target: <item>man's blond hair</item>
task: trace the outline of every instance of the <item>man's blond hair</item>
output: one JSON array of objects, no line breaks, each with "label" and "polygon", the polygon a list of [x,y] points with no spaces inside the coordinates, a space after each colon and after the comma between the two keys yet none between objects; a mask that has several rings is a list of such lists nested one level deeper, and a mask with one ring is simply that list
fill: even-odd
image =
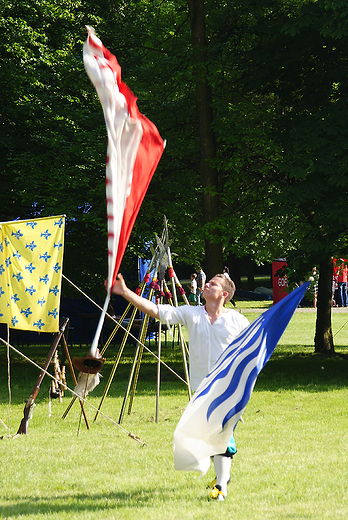
[{"label": "man's blond hair", "polygon": [[214,276],[218,278],[219,278],[223,289],[225,291],[229,294],[227,296],[225,299],[225,304],[230,301],[231,301],[234,295],[236,288],[234,282],[229,278],[228,278],[223,274],[218,274]]}]

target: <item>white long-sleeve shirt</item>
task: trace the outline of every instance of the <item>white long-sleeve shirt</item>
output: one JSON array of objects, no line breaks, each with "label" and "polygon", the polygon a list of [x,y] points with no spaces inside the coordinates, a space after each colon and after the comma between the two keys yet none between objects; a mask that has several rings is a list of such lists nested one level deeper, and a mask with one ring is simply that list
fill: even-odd
[{"label": "white long-sleeve shirt", "polygon": [[238,312],[232,309],[227,309],[227,312],[220,315],[212,325],[204,306],[190,306],[186,305],[175,307],[168,305],[158,305],[160,322],[171,325],[181,323],[187,328],[189,337],[189,367],[191,388],[195,391],[201,382],[210,371],[221,354],[237,336],[237,335],[249,325],[247,318]]}]

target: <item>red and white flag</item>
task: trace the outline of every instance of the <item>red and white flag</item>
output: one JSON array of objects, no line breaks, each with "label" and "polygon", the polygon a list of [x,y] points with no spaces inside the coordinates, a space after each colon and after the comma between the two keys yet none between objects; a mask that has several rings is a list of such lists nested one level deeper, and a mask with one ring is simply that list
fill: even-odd
[{"label": "red and white flag", "polygon": [[150,182],[164,149],[165,144],[156,127],[152,122],[139,112],[136,102],[137,98],[121,79],[121,68],[116,58],[102,43],[96,36],[93,28],[87,26],[88,36],[83,49],[83,58],[86,71],[97,91],[103,110],[108,134],[106,176],[106,189],[108,228],[108,297],[114,283],[136,218]]},{"label": "red and white flag", "polygon": [[136,104],[137,98],[121,79],[121,68],[116,58],[102,43],[96,36],[93,28],[87,27],[88,37],[84,45],[83,56],[86,71],[97,91],[104,113],[108,136],[106,175],[108,226],[108,245],[111,262],[109,262],[109,280],[112,287],[118,272],[119,267],[136,218],[150,182],[164,149],[164,142],[155,125],[140,112]]}]

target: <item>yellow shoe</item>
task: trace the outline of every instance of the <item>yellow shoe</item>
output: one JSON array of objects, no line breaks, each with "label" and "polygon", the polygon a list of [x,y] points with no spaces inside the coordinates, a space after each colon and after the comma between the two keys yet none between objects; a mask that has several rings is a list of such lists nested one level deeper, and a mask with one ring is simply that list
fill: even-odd
[{"label": "yellow shoe", "polygon": [[225,495],[222,493],[221,488],[219,485],[217,485],[213,487],[210,493],[210,497],[213,499],[220,501],[224,501],[225,499]]}]

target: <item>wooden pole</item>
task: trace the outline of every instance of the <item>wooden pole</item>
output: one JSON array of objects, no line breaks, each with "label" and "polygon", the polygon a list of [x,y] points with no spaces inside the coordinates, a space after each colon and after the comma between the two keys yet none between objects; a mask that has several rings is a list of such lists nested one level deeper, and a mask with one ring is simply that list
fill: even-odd
[{"label": "wooden pole", "polygon": [[60,329],[55,338],[52,344],[44,366],[38,378],[28,399],[24,408],[24,416],[20,424],[17,434],[28,434],[28,425],[29,421],[30,411],[40,390],[40,386],[50,364],[59,343],[64,333],[66,326],[69,321],[69,318],[64,318],[60,326]]},{"label": "wooden pole", "polygon": [[[73,379],[74,384],[76,387],[77,383],[77,379],[75,374],[74,369],[70,355],[65,337],[63,336],[63,346],[65,353]],[[84,417],[85,422],[87,429],[90,429],[87,417],[85,411],[83,402],[80,398],[79,400],[80,404],[82,413]],[[65,418],[65,416],[62,417]]]}]

